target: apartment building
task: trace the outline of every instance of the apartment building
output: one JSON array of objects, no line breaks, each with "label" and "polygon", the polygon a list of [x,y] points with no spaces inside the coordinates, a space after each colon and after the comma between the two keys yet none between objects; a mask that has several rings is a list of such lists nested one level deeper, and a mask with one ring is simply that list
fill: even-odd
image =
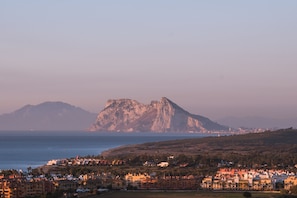
[{"label": "apartment building", "polygon": [[1,179],[0,182],[0,198],[22,198],[30,196],[32,197],[37,196],[44,195],[50,192],[54,192],[55,188],[52,182],[45,179],[37,179],[27,180],[23,178],[24,179]]},{"label": "apartment building", "polygon": [[214,176],[208,176],[202,179],[201,188],[205,189],[220,190],[256,190],[267,191],[276,189],[277,183],[284,183],[285,189],[289,189],[292,185],[297,185],[297,179],[295,174],[289,172],[278,170],[249,169],[222,168],[218,170]]}]

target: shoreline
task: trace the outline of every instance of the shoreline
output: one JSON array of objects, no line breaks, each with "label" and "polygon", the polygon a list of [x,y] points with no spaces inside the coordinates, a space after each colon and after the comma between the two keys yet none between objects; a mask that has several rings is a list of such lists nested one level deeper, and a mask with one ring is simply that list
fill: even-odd
[{"label": "shoreline", "polygon": [[88,135],[84,132],[75,132],[76,135],[72,136],[71,133],[67,132],[57,135],[56,133],[46,132],[48,133],[40,132],[41,133],[34,132],[35,135],[29,132],[5,133],[0,133],[0,170],[19,170],[26,171],[29,167],[34,168],[45,165],[49,160],[56,159],[74,158],[77,156],[95,156],[105,154],[110,152],[110,150],[122,147],[150,142],[154,142],[179,139],[196,138],[194,137],[200,138],[201,136],[190,134],[183,135],[179,134],[165,134],[161,135],[157,134],[137,134],[135,137],[130,134],[92,134]]}]

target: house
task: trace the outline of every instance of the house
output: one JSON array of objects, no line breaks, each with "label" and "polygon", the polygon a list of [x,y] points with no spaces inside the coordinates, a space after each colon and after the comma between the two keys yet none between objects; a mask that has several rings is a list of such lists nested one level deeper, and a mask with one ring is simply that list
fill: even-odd
[{"label": "house", "polygon": [[158,167],[162,167],[162,168],[170,166],[169,165],[169,163],[167,162],[159,162],[161,163],[157,164]]},{"label": "house", "polygon": [[212,176],[208,176],[204,178],[203,178],[201,183],[201,187],[205,189],[212,189],[213,177]]},{"label": "house", "polygon": [[58,190],[67,190],[71,189],[72,190],[76,190],[78,186],[78,185],[77,181],[69,180],[63,179],[65,180],[61,180],[55,181],[55,184]]},{"label": "house", "polygon": [[143,163],[143,166],[151,167],[156,166],[156,163],[155,162],[147,161]]}]

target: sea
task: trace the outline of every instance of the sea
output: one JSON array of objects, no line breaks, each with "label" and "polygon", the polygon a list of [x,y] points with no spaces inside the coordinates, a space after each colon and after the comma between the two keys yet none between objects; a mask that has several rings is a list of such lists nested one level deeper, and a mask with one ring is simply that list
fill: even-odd
[{"label": "sea", "polygon": [[125,145],[137,144],[141,143],[183,139],[190,138],[198,138],[208,136],[208,134],[177,134],[171,133],[167,134],[143,133],[135,133],[131,134],[119,133],[105,133],[78,131],[56,132],[48,131],[47,132],[41,131],[0,131],[0,170],[7,170],[12,169],[25,171],[29,168],[34,168],[46,164],[49,160],[70,158],[80,156],[80,157],[87,156],[95,156],[99,155],[104,151],[113,148]]}]

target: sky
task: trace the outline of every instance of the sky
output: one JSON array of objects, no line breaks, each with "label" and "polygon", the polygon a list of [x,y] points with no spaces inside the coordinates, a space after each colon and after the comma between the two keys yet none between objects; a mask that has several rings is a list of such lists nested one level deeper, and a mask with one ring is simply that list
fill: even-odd
[{"label": "sky", "polygon": [[110,0],[106,1],[94,0],[54,0],[48,1],[28,0],[24,1],[4,0],[0,2],[0,114],[12,112],[27,104],[35,105],[47,101],[63,101],[96,113],[102,109],[108,99],[129,98],[147,104],[164,96],[170,99],[191,113],[203,115],[215,119],[231,116],[263,116],[275,118],[297,118],[297,0],[254,0],[250,1],[232,0],[209,0],[205,1],[189,0],[151,0],[147,1],[131,0]]}]

